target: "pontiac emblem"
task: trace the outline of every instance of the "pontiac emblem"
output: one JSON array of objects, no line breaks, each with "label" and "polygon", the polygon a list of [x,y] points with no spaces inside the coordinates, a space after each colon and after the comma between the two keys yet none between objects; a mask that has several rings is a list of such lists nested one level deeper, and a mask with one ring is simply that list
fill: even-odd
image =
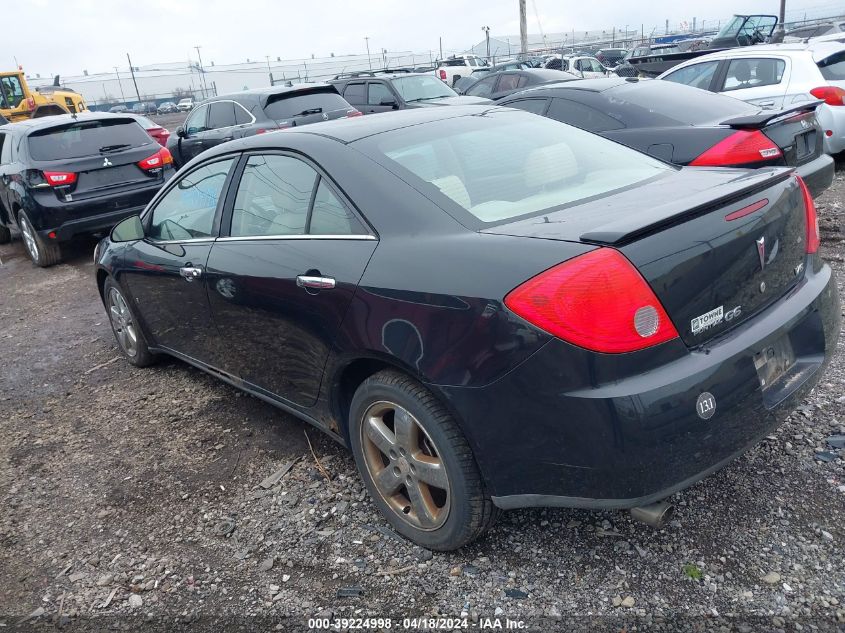
[{"label": "pontiac emblem", "polygon": [[765,253],[765,237],[761,236],[760,238],[756,240],[756,244],[761,268],[761,271],[765,269],[766,262]]}]

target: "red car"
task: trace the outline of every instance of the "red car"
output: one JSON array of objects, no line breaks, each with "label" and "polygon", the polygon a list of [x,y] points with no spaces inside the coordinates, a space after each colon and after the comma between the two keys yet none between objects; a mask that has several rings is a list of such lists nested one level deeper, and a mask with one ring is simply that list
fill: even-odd
[{"label": "red car", "polygon": [[167,129],[159,125],[150,119],[140,115],[128,114],[125,116],[130,116],[138,121],[148,134],[162,146],[166,146],[170,133]]}]

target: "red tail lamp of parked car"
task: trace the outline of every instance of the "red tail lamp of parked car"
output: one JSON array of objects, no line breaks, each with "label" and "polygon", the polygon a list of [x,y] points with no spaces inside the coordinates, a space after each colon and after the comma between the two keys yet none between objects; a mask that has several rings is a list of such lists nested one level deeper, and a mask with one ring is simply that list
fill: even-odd
[{"label": "red tail lamp of parked car", "polygon": [[549,333],[575,345],[598,352],[613,353],[632,352],[678,338],[678,333],[662,305],[646,281],[633,265],[618,251],[608,248],[600,248],[553,267],[528,280],[509,293],[505,299],[505,305],[527,321]]}]

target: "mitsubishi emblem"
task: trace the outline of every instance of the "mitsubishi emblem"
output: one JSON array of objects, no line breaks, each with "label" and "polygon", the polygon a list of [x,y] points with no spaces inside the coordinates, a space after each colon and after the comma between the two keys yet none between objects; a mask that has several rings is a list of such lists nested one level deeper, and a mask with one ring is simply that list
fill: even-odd
[{"label": "mitsubishi emblem", "polygon": [[761,271],[765,269],[766,260],[765,255],[765,237],[761,236],[756,242],[759,259],[761,267]]},{"label": "mitsubishi emblem", "polygon": [[106,156],[104,159],[103,167],[108,167],[113,166],[113,164]]}]

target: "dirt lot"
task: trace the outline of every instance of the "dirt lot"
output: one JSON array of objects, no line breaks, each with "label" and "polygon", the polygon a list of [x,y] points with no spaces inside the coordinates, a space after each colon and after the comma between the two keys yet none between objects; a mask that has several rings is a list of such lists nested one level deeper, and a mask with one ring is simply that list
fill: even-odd
[{"label": "dirt lot", "polygon": [[[488,538],[453,554],[423,551],[393,534],[365,496],[349,453],[301,422],[180,362],[166,360],[154,368],[139,371],[120,359],[92,279],[92,239],[68,250],[66,263],[50,269],[36,269],[27,260],[20,242],[0,247],[0,420],[0,627],[45,628],[56,624],[82,630],[110,628],[308,630],[307,617],[383,617],[402,630],[402,617],[466,617],[468,628],[477,628],[489,618],[520,620],[533,630],[638,629],[845,630],[845,450],[831,450],[825,439],[845,431],[845,335],[829,372],[812,395],[773,436],[722,471],[674,497],[678,512],[670,526],[657,532],[622,513],[566,510],[534,510],[506,513]],[[824,254],[838,272],[840,295],[845,295],[845,164],[840,163],[835,185],[819,200]],[[266,489],[258,484],[293,461],[290,471]],[[331,479],[327,482],[317,468],[305,435]]]}]

